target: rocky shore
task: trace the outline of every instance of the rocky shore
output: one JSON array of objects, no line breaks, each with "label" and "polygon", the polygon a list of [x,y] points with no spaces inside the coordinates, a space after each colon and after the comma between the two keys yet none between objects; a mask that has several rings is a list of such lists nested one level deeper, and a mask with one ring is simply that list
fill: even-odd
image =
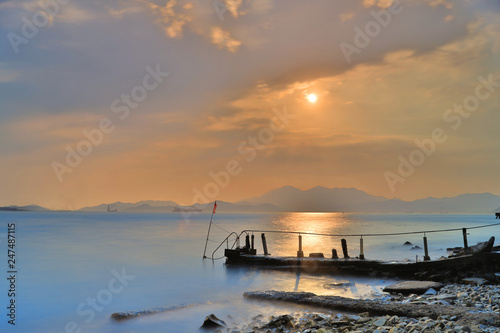
[{"label": "rocky shore", "polygon": [[318,296],[312,293],[280,292],[273,291],[244,293],[246,298],[265,300],[290,302],[308,305],[320,306],[326,309],[334,309],[348,311],[353,314],[316,313],[307,311],[287,314],[275,317],[268,318],[264,315],[259,315],[251,319],[250,323],[243,325],[223,325],[211,330],[218,332],[244,333],[279,332],[325,333],[342,332],[372,332],[376,333],[421,332],[449,333],[468,332],[500,332],[500,286],[494,285],[469,285],[454,284],[445,286],[438,291],[430,289],[423,295],[409,294],[411,295],[381,293],[366,299],[352,299],[333,296]]}]

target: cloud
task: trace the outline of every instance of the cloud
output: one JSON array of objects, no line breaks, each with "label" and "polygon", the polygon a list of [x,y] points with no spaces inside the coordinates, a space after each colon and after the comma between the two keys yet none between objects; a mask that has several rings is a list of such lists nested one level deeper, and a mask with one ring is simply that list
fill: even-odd
[{"label": "cloud", "polygon": [[102,13],[97,14],[97,13],[90,11],[78,6],[76,3],[68,3],[70,4],[65,4],[63,8],[61,8],[60,13],[56,17],[57,20],[65,23],[74,24],[80,24],[91,21],[97,20],[103,17]]},{"label": "cloud", "polygon": [[[0,66],[1,132],[1,152],[7,161],[0,166],[2,184],[6,184],[0,199],[14,204],[23,200],[40,203],[56,201],[62,196],[77,198],[76,206],[115,200],[170,199],[191,203],[193,187],[202,187],[210,178],[208,172],[221,170],[230,159],[247,160],[237,150],[238,144],[267,126],[274,115],[271,110],[285,106],[295,117],[259,154],[221,195],[232,201],[259,194],[266,190],[293,182],[299,186],[356,186],[377,194],[389,194],[382,173],[397,167],[398,156],[414,149],[414,139],[425,139],[435,126],[443,126],[442,113],[474,90],[478,75],[486,74],[498,65],[500,15],[497,10],[478,9],[480,2],[454,2],[452,8],[446,2],[402,1],[404,8],[348,65],[339,48],[341,41],[353,43],[356,27],[362,28],[373,19],[372,11],[378,12],[388,5],[387,1],[358,2],[354,1],[320,1],[315,7],[304,1],[233,1],[222,22],[210,1],[111,1],[78,2],[30,41],[18,55],[6,52]],[[429,195],[439,195],[456,184],[489,190],[499,186],[499,182],[474,181],[472,168],[487,169],[485,174],[494,175],[486,165],[498,166],[498,157],[491,156],[500,140],[494,125],[500,121],[497,109],[498,97],[492,97],[456,132],[451,132],[449,140],[397,194],[408,199]],[[65,159],[65,147],[84,139],[82,130],[93,128],[102,117],[116,116],[110,109],[110,103],[143,82],[146,67],[157,65],[172,74],[134,110],[126,121],[116,121],[117,129],[60,185],[49,166],[52,161]],[[38,8],[33,1],[1,3],[0,24],[5,30],[21,33],[22,18]],[[307,93],[316,93],[319,101],[313,105],[304,98]],[[451,177],[443,169],[456,170],[467,177]],[[0,47],[10,50],[10,45],[2,38]],[[439,181],[441,188],[422,187]],[[468,156],[474,156],[474,163],[466,161]]]},{"label": "cloud", "polygon": [[448,0],[426,0],[430,6],[434,8],[439,6],[443,6],[447,9],[452,9],[453,7],[453,2],[452,2]]},{"label": "cloud", "polygon": [[164,30],[166,35],[171,38],[178,38],[182,37],[184,25],[191,21],[192,19],[189,15],[184,12],[182,13],[180,12],[181,8],[187,10],[191,8],[192,5],[186,4],[182,7],[178,4],[177,0],[170,0],[166,2],[164,6],[159,6],[154,3],[146,1],[139,0],[144,3],[157,15],[158,19],[157,23],[161,25]]},{"label": "cloud", "polygon": [[391,6],[394,3],[400,0],[364,0],[363,3],[363,4],[365,8],[369,8],[375,6],[375,5],[381,8],[387,8]]},{"label": "cloud", "polygon": [[239,14],[238,9],[242,6],[243,2],[243,0],[225,0],[224,2],[227,9],[233,16],[233,17],[237,18]]},{"label": "cloud", "polygon": [[126,4],[119,9],[116,9],[110,6],[108,10],[109,15],[114,18],[117,19],[123,19],[125,16],[129,15],[133,15],[143,11],[144,8],[138,5]]},{"label": "cloud", "polygon": [[232,38],[230,33],[221,29],[220,27],[212,27],[211,34],[211,42],[217,46],[219,48],[225,48],[229,51],[233,53],[237,51],[240,46],[241,46],[242,42]]}]

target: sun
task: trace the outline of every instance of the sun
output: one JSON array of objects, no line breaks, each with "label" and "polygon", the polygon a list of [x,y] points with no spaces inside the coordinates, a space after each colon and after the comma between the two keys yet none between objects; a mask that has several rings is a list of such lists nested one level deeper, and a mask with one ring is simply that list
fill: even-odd
[{"label": "sun", "polygon": [[311,103],[315,103],[317,100],[317,95],[313,94],[308,94],[306,97],[309,102]]}]

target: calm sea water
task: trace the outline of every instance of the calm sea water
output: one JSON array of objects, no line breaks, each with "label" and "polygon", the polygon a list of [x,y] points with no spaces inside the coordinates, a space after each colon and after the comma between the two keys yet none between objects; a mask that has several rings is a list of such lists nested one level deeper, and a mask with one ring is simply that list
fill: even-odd
[{"label": "calm sea water", "polygon": [[[303,308],[280,304],[246,302],[242,296],[243,291],[268,289],[312,291],[316,293],[360,297],[379,291],[385,285],[394,281],[371,278],[354,278],[314,275],[300,275],[290,272],[226,268],[223,260],[202,260],[210,214],[193,215],[186,219],[178,213],[161,214],[89,213],[65,212],[58,213],[0,212],[0,268],[3,277],[0,283],[0,331],[36,332],[197,332],[205,316],[212,313],[228,321],[243,322],[260,313],[268,315],[303,310]],[[227,234],[225,230],[238,232],[244,229],[289,230],[336,234],[364,234],[365,258],[416,260],[415,256],[423,257],[423,250],[413,250],[402,245],[406,240],[422,247],[422,235],[375,237],[365,236],[372,233],[388,233],[468,227],[495,223],[494,217],[486,215],[366,214],[309,213],[282,213],[278,214],[215,214],[207,253],[210,257],[213,250]],[[8,274],[7,230],[10,223],[16,223],[16,254],[16,323],[15,327],[8,324],[9,289]],[[446,247],[462,246],[462,231],[427,234],[431,259],[446,255]],[[295,255],[297,250],[297,235],[284,235],[267,233],[269,251],[274,255]],[[305,236],[303,240],[304,253],[321,252],[328,256],[333,248],[341,249],[339,237]],[[113,312],[182,306],[188,307],[117,323],[109,318]],[[499,227],[469,230],[469,245],[499,234]],[[359,237],[347,237],[350,255],[359,255]],[[324,284],[346,281],[352,283],[348,288],[326,289]],[[260,233],[256,233],[256,246],[262,254]]]}]

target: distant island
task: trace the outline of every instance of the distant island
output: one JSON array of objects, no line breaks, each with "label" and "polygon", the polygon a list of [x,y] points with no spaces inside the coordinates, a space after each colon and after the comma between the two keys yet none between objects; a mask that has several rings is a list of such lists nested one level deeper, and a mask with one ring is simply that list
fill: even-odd
[{"label": "distant island", "polygon": [[[379,196],[373,196],[363,191],[353,188],[328,188],[319,186],[308,190],[303,190],[290,186],[285,186],[268,192],[261,196],[234,203],[217,200],[218,212],[348,212],[371,213],[479,213],[490,214],[500,211],[500,196],[489,193],[472,193],[464,194],[453,197],[435,198],[431,197],[412,201],[406,201],[398,199],[390,199]],[[210,212],[214,203],[198,203],[188,206],[181,205],[173,201],[146,200],[133,203],[116,202],[81,208],[77,211],[96,212],[106,212],[110,206],[118,212],[162,212],[193,213]],[[12,206],[0,207],[0,211],[52,211],[46,208],[34,205],[27,206]]]},{"label": "distant island", "polygon": [[0,207],[0,211],[39,211],[37,212],[44,211],[52,211],[48,209],[40,206],[35,205],[19,206],[12,205],[10,206]]}]

